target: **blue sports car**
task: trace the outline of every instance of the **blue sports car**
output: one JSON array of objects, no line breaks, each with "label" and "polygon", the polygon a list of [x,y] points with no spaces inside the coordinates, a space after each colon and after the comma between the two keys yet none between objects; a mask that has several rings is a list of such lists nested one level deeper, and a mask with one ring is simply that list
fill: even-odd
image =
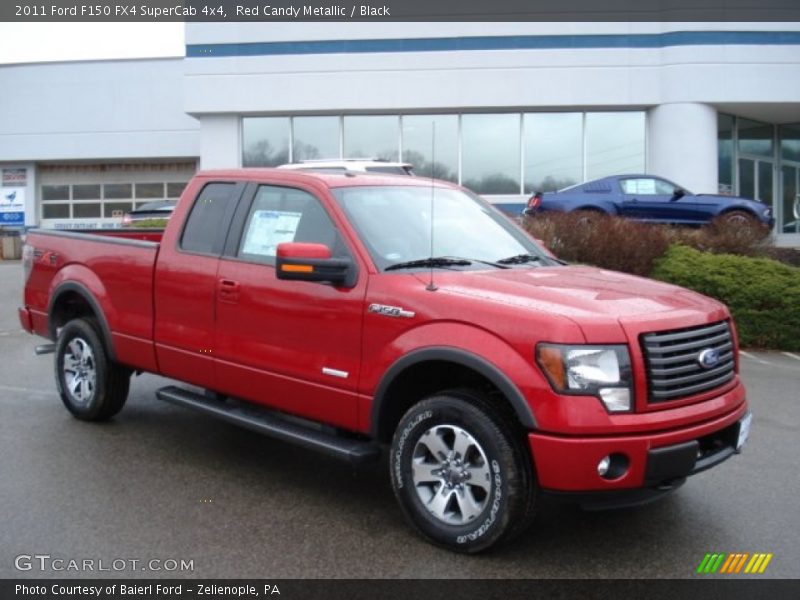
[{"label": "blue sports car", "polygon": [[524,213],[531,216],[548,211],[591,211],[651,222],[684,225],[704,225],[719,217],[745,227],[759,224],[771,228],[775,225],[771,208],[758,201],[738,197],[709,194],[694,194],[665,179],[648,175],[617,175],[572,186],[556,192],[542,194],[537,192],[529,201]]}]

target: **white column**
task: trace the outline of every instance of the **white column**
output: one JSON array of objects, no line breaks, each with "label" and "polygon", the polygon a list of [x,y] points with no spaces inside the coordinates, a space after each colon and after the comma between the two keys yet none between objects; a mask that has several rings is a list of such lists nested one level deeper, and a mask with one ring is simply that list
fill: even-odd
[{"label": "white column", "polygon": [[240,119],[238,115],[197,115],[200,125],[200,169],[211,169],[237,168],[241,166],[240,159],[241,154]]},{"label": "white column", "polygon": [[648,111],[647,148],[648,152],[647,173],[664,177],[695,193],[718,193],[717,113],[714,107],[699,103],[673,103],[656,106]]}]

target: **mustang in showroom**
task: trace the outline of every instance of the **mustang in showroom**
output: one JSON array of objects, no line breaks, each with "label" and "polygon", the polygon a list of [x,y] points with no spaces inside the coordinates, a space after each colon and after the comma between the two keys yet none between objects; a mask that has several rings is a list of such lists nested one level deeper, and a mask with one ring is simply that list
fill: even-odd
[{"label": "mustang in showroom", "polygon": [[773,228],[774,218],[770,207],[758,201],[739,197],[709,194],[694,194],[668,180],[648,175],[616,175],[572,186],[556,192],[534,194],[529,200],[523,214],[533,216],[550,211],[562,212],[583,211],[588,215],[601,213],[645,221],[681,225],[705,225],[717,218],[744,227],[754,227]]}]

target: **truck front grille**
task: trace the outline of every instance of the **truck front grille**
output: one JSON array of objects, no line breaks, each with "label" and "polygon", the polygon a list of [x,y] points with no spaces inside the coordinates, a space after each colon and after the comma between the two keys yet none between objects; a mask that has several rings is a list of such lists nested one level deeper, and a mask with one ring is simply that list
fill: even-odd
[{"label": "truck front grille", "polygon": [[[734,376],[734,363],[733,344],[730,327],[727,320],[709,325],[669,331],[645,334],[641,336],[642,349],[646,364],[648,384],[648,402],[653,403],[677,400],[714,389],[731,381]],[[700,355],[710,349],[717,352],[718,358],[717,362],[710,366],[701,364]]]}]

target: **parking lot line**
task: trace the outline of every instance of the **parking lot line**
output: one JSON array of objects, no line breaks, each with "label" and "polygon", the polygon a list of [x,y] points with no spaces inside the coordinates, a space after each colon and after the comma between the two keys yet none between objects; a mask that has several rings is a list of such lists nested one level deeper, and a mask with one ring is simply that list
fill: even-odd
[{"label": "parking lot line", "polygon": [[740,349],[740,354],[745,357],[751,360],[753,360],[761,364],[767,365],[771,364],[767,361],[763,360],[748,352],[741,350]]},{"label": "parking lot line", "polygon": [[20,387],[8,386],[0,384],[0,391],[5,391],[21,393],[30,394],[34,394],[48,397],[53,395],[53,391],[38,390]]},{"label": "parking lot line", "polygon": [[790,352],[782,352],[782,354],[786,356],[794,359],[800,361],[800,355]]}]

